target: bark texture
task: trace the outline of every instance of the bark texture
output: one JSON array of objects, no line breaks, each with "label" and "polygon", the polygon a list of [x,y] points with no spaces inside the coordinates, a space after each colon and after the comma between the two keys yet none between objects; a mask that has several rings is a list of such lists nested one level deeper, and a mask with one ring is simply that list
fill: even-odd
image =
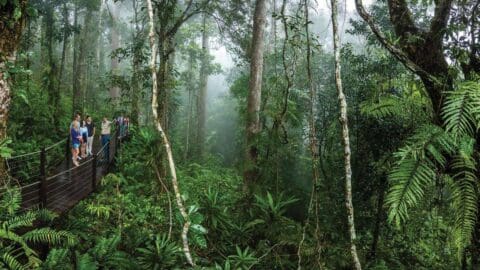
[{"label": "bark texture", "polygon": [[352,180],[351,157],[351,153],[349,133],[346,98],[343,91],[341,76],[340,49],[340,44],[338,32],[338,24],[337,15],[338,13],[337,0],[331,0],[333,37],[335,66],[335,82],[337,90],[340,110],[340,118],[339,118],[342,128],[342,141],[344,148],[345,185],[345,200],[347,212],[347,216],[350,239],[350,250],[353,262],[354,269],[361,270],[361,266],[356,247],[356,234],[354,222],[354,209],[352,199]]},{"label": "bark texture", "polygon": [[258,161],[258,149],[256,139],[261,130],[260,119],[261,91],[262,85],[263,63],[264,41],[264,35],[266,19],[267,1],[265,0],[256,0],[253,22],[253,33],[251,51],[250,76],[248,97],[247,100],[246,136],[246,153],[244,173],[244,180],[245,188],[250,190],[254,182],[256,182],[259,173],[257,165]]},{"label": "bark texture", "polygon": [[188,233],[190,225],[190,221],[182,200],[177,179],[175,165],[169,141],[163,130],[160,118],[158,114],[158,93],[156,65],[157,44],[155,41],[155,31],[154,24],[153,9],[151,0],[147,0],[147,4],[150,30],[149,31],[149,39],[151,50],[151,57],[150,66],[152,77],[152,111],[154,118],[154,123],[162,138],[166,150],[169,167],[176,199],[176,203],[185,222],[182,231],[182,240],[184,253],[189,264],[193,266],[195,265],[190,252],[188,240]]},{"label": "bark texture", "polygon": [[[26,0],[18,1],[18,3],[13,5],[12,1],[8,1],[0,10],[0,140],[6,138],[6,132],[11,96],[10,80],[7,74],[7,63],[9,62],[13,63],[15,61],[17,48],[19,44],[22,31],[25,26],[25,9],[27,4]],[[15,18],[14,14],[16,9],[20,9],[21,13],[20,18]]]}]

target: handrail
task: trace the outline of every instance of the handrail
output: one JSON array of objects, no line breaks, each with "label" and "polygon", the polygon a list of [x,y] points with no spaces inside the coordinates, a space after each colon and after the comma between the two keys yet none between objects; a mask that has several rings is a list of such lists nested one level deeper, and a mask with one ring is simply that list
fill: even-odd
[{"label": "handrail", "polygon": [[[119,150],[121,143],[126,136],[119,136],[119,132],[115,131],[112,135],[112,138],[108,144],[102,145],[92,158],[87,159],[78,166],[71,167],[71,159],[69,140],[66,138],[40,150],[19,155],[6,160],[6,164],[8,168],[13,170],[10,175],[26,172],[26,180],[35,181],[22,186],[19,182],[18,187],[22,196],[22,212],[34,207],[43,207],[60,213],[68,210],[81,200],[96,190],[98,178],[108,173],[108,167],[115,158]],[[64,143],[65,145],[63,161],[55,166],[55,170],[45,169],[48,166],[47,157],[52,155],[48,151]],[[101,159],[104,152],[111,145],[108,161],[103,156],[104,163],[98,163],[96,158]],[[0,195],[9,189],[0,187]],[[34,166],[25,166],[33,161],[36,165]],[[24,158],[36,155],[35,159],[31,158]],[[56,174],[48,176],[48,172]],[[37,157],[41,162],[35,162]],[[26,171],[21,170],[28,167]],[[95,147],[100,147],[97,143]],[[13,165],[12,169],[9,165]]]},{"label": "handrail", "polygon": [[[21,158],[26,156],[35,155],[39,154],[41,151],[39,150],[37,151],[35,151],[22,154],[10,157],[6,159],[7,161],[10,160]],[[45,151],[46,149],[47,151],[60,144],[66,141],[68,139],[66,138],[63,139],[47,147],[45,147]]]},{"label": "handrail", "polygon": [[56,146],[61,144],[62,143],[66,142],[68,138],[65,138],[56,143],[45,148],[46,151],[47,149],[47,151],[55,147]]}]

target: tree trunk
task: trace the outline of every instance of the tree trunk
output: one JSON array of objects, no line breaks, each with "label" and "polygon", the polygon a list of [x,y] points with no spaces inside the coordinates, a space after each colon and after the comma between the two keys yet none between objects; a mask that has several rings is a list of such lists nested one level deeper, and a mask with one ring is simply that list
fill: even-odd
[{"label": "tree trunk", "polygon": [[141,59],[140,61],[142,47],[143,43],[142,38],[142,34],[139,28],[138,23],[139,23],[138,16],[138,9],[137,0],[132,0],[134,16],[133,22],[134,26],[133,37],[133,47],[132,66],[133,70],[132,79],[131,107],[131,116],[132,124],[138,125],[139,121],[139,97],[141,89],[139,82],[140,71]]},{"label": "tree trunk", "polygon": [[199,160],[203,160],[205,152],[205,141],[206,119],[206,110],[208,78],[208,67],[209,63],[208,56],[209,52],[208,43],[207,16],[205,13],[203,16],[202,43],[202,59],[200,73],[200,85],[198,99],[198,134],[197,138],[198,152],[198,156]]},{"label": "tree trunk", "polygon": [[253,31],[251,51],[250,76],[249,85],[249,89],[247,101],[246,134],[246,153],[243,176],[244,180],[244,189],[252,192],[253,185],[256,181],[259,175],[258,162],[258,148],[256,140],[257,136],[261,132],[260,118],[259,114],[260,110],[263,66],[264,36],[266,17],[266,10],[267,0],[256,0],[253,22]]},{"label": "tree trunk", "polygon": [[58,128],[59,124],[59,112],[60,94],[59,89],[57,86],[58,82],[56,77],[57,73],[57,66],[55,62],[53,54],[54,40],[54,3],[50,0],[46,5],[46,10],[45,14],[43,18],[45,27],[45,40],[44,44],[47,54],[47,59],[48,67],[45,74],[47,79],[44,86],[48,93],[48,104],[52,105],[53,111],[53,126]]},{"label": "tree trunk", "polygon": [[[312,187],[310,200],[307,212],[307,219],[305,223],[302,236],[297,253],[299,259],[297,269],[300,270],[302,260],[301,253],[301,249],[306,236],[306,231],[308,228],[313,209],[315,209],[315,214],[316,228],[319,228],[318,197],[316,190],[319,184],[320,179],[319,162],[319,149],[316,130],[315,120],[316,110],[315,112],[317,94],[313,79],[311,65],[311,55],[312,55],[310,34],[309,29],[309,0],[304,0],[305,28],[307,53],[306,57],[307,61],[307,74],[310,104],[309,121],[309,139],[312,168]],[[316,255],[318,269],[322,269],[321,256],[321,241],[317,238],[316,240],[317,244],[317,248],[315,249],[318,253]]]},{"label": "tree trunk", "polygon": [[60,63],[60,67],[58,75],[58,77],[57,92],[60,93],[61,85],[62,87],[64,68],[65,70],[65,63],[67,47],[68,39],[68,31],[69,23],[68,16],[69,18],[69,13],[66,2],[64,2],[63,5],[63,28],[63,33],[62,50]]},{"label": "tree trunk", "polygon": [[367,256],[367,260],[371,262],[375,261],[377,252],[378,244],[381,233],[382,223],[384,219],[384,212],[383,208],[385,196],[385,192],[387,187],[387,180],[385,176],[382,176],[382,179],[380,181],[380,186],[378,190],[377,208],[376,212],[376,217],[373,234],[373,238],[371,248]]},{"label": "tree trunk", "polygon": [[[112,5],[113,12],[112,17],[112,22],[110,30],[110,34],[111,50],[113,54],[116,50],[120,48],[119,39],[119,34],[116,20],[117,21],[119,17],[119,9],[114,1]],[[120,95],[120,89],[117,85],[112,85],[110,89],[110,98],[116,108],[119,103]],[[113,55],[111,57],[111,73],[114,77],[119,75],[119,58]]]},{"label": "tree trunk", "polygon": [[335,66],[335,82],[337,90],[340,109],[340,121],[342,128],[342,141],[344,148],[345,185],[345,200],[347,212],[348,225],[350,238],[350,250],[353,262],[354,269],[359,270],[362,268],[358,256],[356,246],[356,234],[354,222],[354,209],[352,199],[352,183],[351,154],[349,132],[347,112],[347,104],[342,85],[341,75],[340,52],[340,44],[338,32],[337,9],[337,0],[331,0],[333,37]]},{"label": "tree trunk", "polygon": [[[8,62],[12,63],[15,62],[17,48],[20,42],[22,31],[25,26],[25,12],[27,1],[25,0],[21,0],[15,4],[11,1],[7,1],[0,10],[0,31],[0,140],[4,140],[7,136],[7,125],[11,98],[10,77],[6,75]],[[4,165],[4,161],[0,159],[0,175],[1,179],[6,179],[7,172]],[[21,14],[20,18],[14,18],[16,10],[20,10]],[[7,183],[0,182],[2,186]]]},{"label": "tree trunk", "polygon": [[190,155],[190,142],[191,130],[193,114],[193,93],[195,86],[195,77],[194,62],[195,60],[192,52],[190,51],[188,61],[188,75],[189,79],[187,83],[188,98],[187,105],[187,125],[185,137],[185,142],[184,161],[187,161]]},{"label": "tree trunk", "polygon": [[182,231],[182,240],[184,253],[189,264],[193,266],[195,265],[190,252],[188,241],[188,232],[190,225],[190,220],[183,203],[178,185],[175,166],[172,153],[168,139],[162,128],[161,121],[158,114],[158,95],[156,65],[156,55],[157,49],[155,39],[155,34],[153,14],[153,9],[151,0],[147,0],[147,4],[150,29],[149,34],[149,38],[151,50],[151,57],[150,66],[152,77],[152,111],[154,118],[155,125],[162,138],[167,154],[170,172],[172,179],[172,183],[176,198],[177,205],[185,222]]},{"label": "tree trunk", "polygon": [[[76,32],[74,33],[73,56],[73,67],[72,90],[72,108],[73,110],[72,115],[79,111],[80,107],[79,101],[82,97],[80,87],[80,75],[78,65],[79,58],[78,53],[80,45],[80,39],[81,33]],[[75,4],[74,13],[74,29],[78,29],[78,24],[79,8],[77,4]]]}]

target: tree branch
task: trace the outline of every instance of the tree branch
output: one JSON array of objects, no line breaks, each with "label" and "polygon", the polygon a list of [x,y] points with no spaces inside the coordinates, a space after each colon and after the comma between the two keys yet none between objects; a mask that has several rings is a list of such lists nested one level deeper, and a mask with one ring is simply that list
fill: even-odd
[{"label": "tree branch", "polygon": [[445,29],[447,27],[448,21],[449,16],[452,5],[453,0],[440,0],[436,2],[434,16],[430,24],[430,28],[429,35],[430,35],[435,39],[442,39],[443,37],[442,33]]},{"label": "tree branch", "polygon": [[[357,11],[361,17],[369,26],[371,30],[383,46],[397,59],[408,69],[420,76],[429,80],[433,83],[441,83],[439,80],[427,72],[422,68],[411,60],[402,50],[389,41],[370,15],[368,14],[363,5],[362,0],[355,0],[356,7]],[[393,0],[391,1],[397,1]]]}]

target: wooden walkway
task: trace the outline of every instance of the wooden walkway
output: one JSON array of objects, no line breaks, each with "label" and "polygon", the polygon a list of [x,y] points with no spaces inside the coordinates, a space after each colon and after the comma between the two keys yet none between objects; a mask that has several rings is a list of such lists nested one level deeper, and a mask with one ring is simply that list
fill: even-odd
[{"label": "wooden walkway", "polygon": [[113,163],[122,140],[117,133],[111,136],[110,143],[102,147],[98,137],[94,137],[93,155],[80,161],[80,166],[76,167],[72,165],[70,146],[69,140],[65,139],[50,146],[43,148],[39,151],[16,156],[10,158],[6,160],[6,165],[11,178],[10,182],[10,186],[17,186],[21,190],[22,198],[22,209],[26,210],[34,208],[46,208],[55,212],[60,213],[65,212],[91,193],[95,191],[99,180],[108,173],[109,167]]}]

